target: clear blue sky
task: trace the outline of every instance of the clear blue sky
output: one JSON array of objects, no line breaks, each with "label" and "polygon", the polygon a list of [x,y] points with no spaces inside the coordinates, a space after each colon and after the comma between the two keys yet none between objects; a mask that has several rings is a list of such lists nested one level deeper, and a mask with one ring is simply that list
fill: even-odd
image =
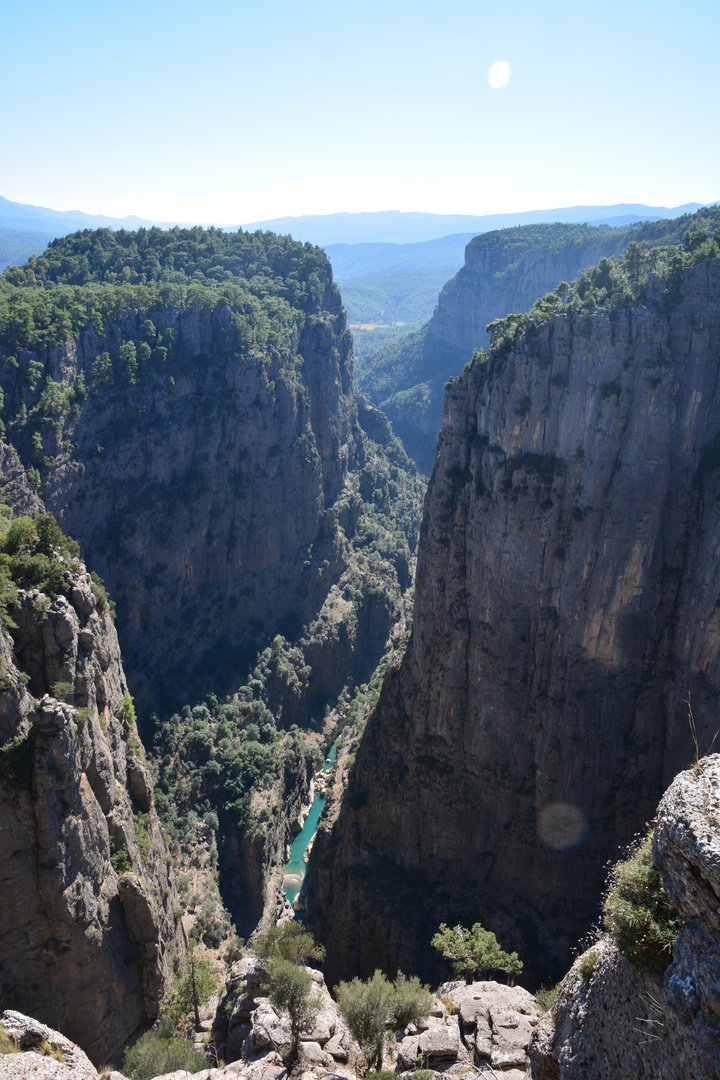
[{"label": "clear blue sky", "polygon": [[[476,214],[627,201],[667,206],[720,199],[720,3],[716,0],[605,0],[601,3],[542,0],[363,0],[252,0],[86,2],[81,0],[4,1],[2,18],[3,64],[0,195],[19,202],[121,216],[132,213],[151,219],[239,223],[288,214],[391,209]],[[498,58],[509,62],[512,76],[502,90],[489,87],[487,70]]]}]

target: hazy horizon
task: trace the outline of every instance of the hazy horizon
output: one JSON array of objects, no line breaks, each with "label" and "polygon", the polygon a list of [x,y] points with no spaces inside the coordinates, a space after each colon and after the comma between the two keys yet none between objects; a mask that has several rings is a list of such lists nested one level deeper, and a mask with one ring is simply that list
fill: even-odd
[{"label": "hazy horizon", "polygon": [[669,0],[608,1],[601,10],[547,0],[510,0],[503,6],[453,0],[439,8],[428,0],[340,5],[314,0],[300,7],[285,0],[261,7],[242,0],[211,0],[200,10],[184,1],[157,0],[151,7],[129,0],[121,11],[80,0],[61,6],[40,0],[33,10],[15,3],[4,13],[5,108],[0,191],[11,201],[61,210],[168,221],[246,223],[290,216],[383,211],[484,215],[580,205],[709,203],[718,196],[720,141],[714,137],[720,103],[720,71],[715,55],[720,32],[720,8],[709,0],[690,0],[680,8]]}]

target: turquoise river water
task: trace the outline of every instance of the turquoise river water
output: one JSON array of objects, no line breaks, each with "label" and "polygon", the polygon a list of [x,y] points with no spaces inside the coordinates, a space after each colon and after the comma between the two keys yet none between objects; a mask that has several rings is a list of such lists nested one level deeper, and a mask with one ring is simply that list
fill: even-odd
[{"label": "turquoise river water", "polygon": [[[311,840],[315,834],[321,812],[325,804],[325,797],[316,792],[310,811],[302,829],[292,843],[290,851],[290,858],[284,867],[284,887],[287,898],[291,905],[301,889],[306,870],[304,855]],[[333,743],[329,750],[324,763],[322,772],[327,773],[333,767],[337,754],[337,746]]]}]

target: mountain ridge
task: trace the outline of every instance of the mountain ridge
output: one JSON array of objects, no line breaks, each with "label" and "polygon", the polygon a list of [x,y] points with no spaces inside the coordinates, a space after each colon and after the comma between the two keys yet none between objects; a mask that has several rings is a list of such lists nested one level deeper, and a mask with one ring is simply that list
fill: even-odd
[{"label": "mountain ridge", "polygon": [[[628,215],[670,217],[695,210],[706,204],[688,203],[674,208],[653,207],[638,203],[573,207],[488,215],[441,214],[404,211],[342,212],[336,214],[287,216],[233,224],[205,220],[200,222],[161,221],[130,215],[121,218],[110,215],[90,214],[80,210],[60,210],[12,201],[0,195],[0,228],[46,232],[58,237],[81,229],[105,227],[119,229],[191,227],[200,224],[204,227],[214,224],[229,232],[241,228],[247,231],[259,230],[296,234],[294,238],[319,244],[351,242],[360,235],[367,242],[413,242],[437,238],[458,232],[487,231],[512,224],[545,222],[554,220],[587,221],[589,213],[593,221],[608,216]],[[346,225],[344,233],[337,225]]]}]

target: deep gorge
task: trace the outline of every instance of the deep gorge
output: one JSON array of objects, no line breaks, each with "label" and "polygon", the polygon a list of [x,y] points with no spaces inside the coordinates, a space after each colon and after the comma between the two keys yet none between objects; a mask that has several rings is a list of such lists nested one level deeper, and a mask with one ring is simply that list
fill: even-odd
[{"label": "deep gorge", "polygon": [[[718,692],[718,578],[720,274],[717,244],[702,213],[682,248],[641,249],[642,270],[605,258],[575,284],[494,325],[487,351],[478,339],[448,384],[438,453],[427,492],[383,413],[354,392],[351,337],[329,265],[319,250],[268,234],[222,234],[217,230],[76,234],[6,275],[0,288],[0,386],[3,392],[3,528],[20,515],[53,511],[65,535],[76,541],[107,612],[104,648],[69,617],[59,629],[64,584],[50,623],[22,564],[5,560],[3,747],[16,747],[55,716],[73,800],[110,754],[115,777],[112,798],[93,779],[81,810],[103,842],[95,873],[107,891],[153,864],[163,916],[141,940],[164,959],[136,980],[137,1004],[92,1053],[113,1053],[152,1016],[182,945],[181,918],[216,955],[288,913],[282,889],[283,864],[311,783],[333,738],[340,746],[308,871],[307,924],[327,947],[327,984],[381,967],[439,981],[445,969],[428,944],[440,921],[482,921],[525,960],[524,982],[532,989],[567,970],[571,949],[596,920],[606,863],[651,818],[664,789],[693,756],[688,699],[702,750],[711,744]],[[30,772],[6,785],[6,811],[37,798],[44,762],[34,759]],[[114,693],[88,693],[86,653],[105,656],[110,648]],[[20,953],[0,976],[22,1007]],[[101,952],[106,907],[97,901],[91,935]],[[120,968],[128,931],[113,925]],[[24,638],[43,642],[46,660],[30,655]],[[138,730],[127,721],[126,693],[138,710]],[[115,839],[113,798],[127,820]],[[619,230],[606,241],[616,253],[629,238]],[[62,995],[53,1024],[73,1005]],[[11,625],[18,602],[25,613],[19,630]],[[467,297],[466,324],[481,318]]]}]

